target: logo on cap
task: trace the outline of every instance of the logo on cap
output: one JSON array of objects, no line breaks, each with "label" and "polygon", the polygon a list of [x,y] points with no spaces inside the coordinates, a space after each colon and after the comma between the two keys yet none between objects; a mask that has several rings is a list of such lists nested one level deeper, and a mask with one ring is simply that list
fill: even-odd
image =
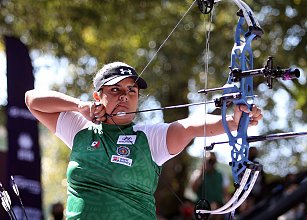
[{"label": "logo on cap", "polygon": [[121,74],[124,75],[128,75],[126,74],[132,75],[132,71],[129,69],[125,69],[121,68],[120,71]]}]

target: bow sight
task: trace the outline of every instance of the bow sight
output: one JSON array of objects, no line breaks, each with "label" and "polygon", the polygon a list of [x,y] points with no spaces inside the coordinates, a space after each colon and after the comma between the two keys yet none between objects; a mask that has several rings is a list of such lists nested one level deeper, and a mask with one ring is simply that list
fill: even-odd
[{"label": "bow sight", "polygon": [[[236,83],[241,81],[241,79],[249,77],[262,76],[266,79],[267,85],[270,90],[273,86],[273,79],[281,78],[283,80],[291,80],[296,79],[300,77],[300,70],[296,68],[292,69],[293,68],[282,69],[278,66],[274,68],[273,65],[273,57],[269,56],[267,61],[264,67],[259,69],[254,69],[243,71],[238,68],[230,68],[229,76],[230,82]],[[222,107],[225,101],[227,106],[232,102],[236,102],[234,101],[242,99],[242,93],[236,89],[236,85],[227,84],[222,87],[213,88],[209,89],[203,89],[198,91],[198,93],[203,93],[207,94],[210,92],[222,91],[226,90],[233,91],[224,94],[220,97],[213,100],[216,107]],[[246,102],[249,103],[249,98],[252,101],[253,98],[257,96],[253,95],[251,96],[246,96]]]},{"label": "bow sight", "polygon": [[278,65],[275,69],[273,66],[273,57],[270,56],[268,59],[264,68],[251,70],[243,71],[242,71],[237,68],[232,69],[230,72],[231,73],[233,82],[237,82],[242,78],[244,78],[250,76],[256,76],[261,75],[265,77],[267,81],[267,86],[271,89],[272,89],[273,83],[273,79],[281,78],[283,80],[292,80],[300,77],[300,70],[296,68],[294,69],[288,68],[290,69],[281,69]]},{"label": "bow sight", "polygon": [[[292,69],[292,68],[285,69],[281,69],[278,65],[274,69],[273,62],[273,57],[269,56],[266,63],[263,68],[258,69],[254,69],[243,71],[241,69],[237,68],[232,68],[230,67],[229,77],[231,82],[238,82],[243,78],[249,77],[262,76],[266,78],[268,88],[272,90],[273,84],[273,79],[277,79],[280,78],[283,80],[291,80],[296,79],[300,77],[300,70],[296,68]],[[225,90],[225,88],[229,86],[227,84],[223,87],[220,87],[208,89],[203,89],[198,91],[198,93],[204,93],[206,94],[210,92],[221,91]],[[242,97],[240,93],[233,93],[234,95],[230,97],[233,99]],[[222,99],[229,99],[229,93],[228,96],[222,96]],[[216,102],[216,107],[221,107],[219,103],[220,102]]]}]

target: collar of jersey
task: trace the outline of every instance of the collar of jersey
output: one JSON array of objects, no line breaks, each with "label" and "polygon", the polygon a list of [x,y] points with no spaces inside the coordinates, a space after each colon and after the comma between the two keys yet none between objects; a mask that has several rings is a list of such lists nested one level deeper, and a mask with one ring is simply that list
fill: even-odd
[{"label": "collar of jersey", "polygon": [[123,130],[127,128],[131,127],[135,124],[132,122],[131,123],[123,125],[111,124],[101,123],[102,129],[102,130],[111,131],[118,131]]}]

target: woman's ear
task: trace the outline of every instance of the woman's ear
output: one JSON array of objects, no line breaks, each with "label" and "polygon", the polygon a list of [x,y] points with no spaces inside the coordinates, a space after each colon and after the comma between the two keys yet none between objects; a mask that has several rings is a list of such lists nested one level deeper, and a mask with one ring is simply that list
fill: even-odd
[{"label": "woman's ear", "polygon": [[100,97],[99,92],[95,91],[93,93],[93,97],[96,101],[100,101],[101,98]]}]

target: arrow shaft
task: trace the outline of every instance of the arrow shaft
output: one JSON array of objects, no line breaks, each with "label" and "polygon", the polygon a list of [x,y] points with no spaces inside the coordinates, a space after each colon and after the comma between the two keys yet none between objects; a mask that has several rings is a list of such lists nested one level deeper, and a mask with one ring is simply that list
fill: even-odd
[{"label": "arrow shaft", "polygon": [[134,114],[148,112],[162,110],[176,109],[181,108],[189,107],[191,106],[202,105],[215,103],[215,101],[211,100],[213,101],[208,101],[195,103],[185,104],[169,106],[165,107],[157,108],[147,109],[141,110],[130,112],[117,112],[119,113],[109,115],[109,117],[118,116],[123,116],[129,114]]}]

